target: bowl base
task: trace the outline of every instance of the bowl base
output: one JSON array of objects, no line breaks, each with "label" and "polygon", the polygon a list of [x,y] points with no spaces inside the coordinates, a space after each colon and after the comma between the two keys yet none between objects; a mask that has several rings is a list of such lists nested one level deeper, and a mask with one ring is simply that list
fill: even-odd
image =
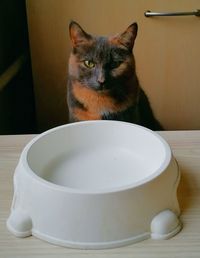
[{"label": "bowl base", "polygon": [[77,242],[67,241],[55,238],[48,235],[42,233],[36,230],[32,230],[32,235],[40,239],[48,242],[55,245],[71,248],[76,249],[93,250],[108,249],[112,248],[116,248],[132,244],[145,240],[149,238],[150,238],[150,233],[144,233],[130,238],[119,240],[114,241],[98,242]]}]

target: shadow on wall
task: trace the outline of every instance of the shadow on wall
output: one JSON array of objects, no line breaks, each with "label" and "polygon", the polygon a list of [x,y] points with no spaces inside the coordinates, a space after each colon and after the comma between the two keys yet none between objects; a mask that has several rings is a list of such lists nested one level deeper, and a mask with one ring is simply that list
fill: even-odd
[{"label": "shadow on wall", "polygon": [[5,0],[0,2],[0,134],[16,134],[37,133],[36,126],[34,98],[31,67],[29,51],[28,37],[26,15],[25,0]]}]

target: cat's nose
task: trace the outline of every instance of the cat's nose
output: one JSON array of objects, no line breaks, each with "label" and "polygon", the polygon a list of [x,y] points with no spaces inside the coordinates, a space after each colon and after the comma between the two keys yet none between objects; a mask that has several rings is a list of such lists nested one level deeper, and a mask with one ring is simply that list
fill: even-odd
[{"label": "cat's nose", "polygon": [[104,84],[105,82],[105,78],[98,78],[98,80],[97,80],[99,84]]},{"label": "cat's nose", "polygon": [[97,79],[97,82],[100,84],[104,84],[105,82],[105,77],[104,73],[100,73]]}]

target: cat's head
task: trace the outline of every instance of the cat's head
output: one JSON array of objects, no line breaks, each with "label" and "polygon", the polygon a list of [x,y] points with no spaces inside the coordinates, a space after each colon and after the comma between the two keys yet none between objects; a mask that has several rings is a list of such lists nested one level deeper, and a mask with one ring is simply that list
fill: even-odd
[{"label": "cat's head", "polygon": [[70,37],[72,42],[72,52],[69,61],[69,73],[72,78],[79,81],[86,86],[96,90],[107,90],[117,86],[119,84],[133,76],[135,68],[134,63],[134,59],[132,51],[137,33],[137,24],[135,23],[131,24],[123,33],[108,37],[93,36],[85,32],[78,23],[72,21],[69,26]]}]

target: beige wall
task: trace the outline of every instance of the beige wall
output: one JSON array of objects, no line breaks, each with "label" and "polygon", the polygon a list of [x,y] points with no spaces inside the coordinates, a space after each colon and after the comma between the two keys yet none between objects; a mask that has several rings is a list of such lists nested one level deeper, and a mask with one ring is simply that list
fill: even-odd
[{"label": "beige wall", "polygon": [[27,9],[34,81],[35,89],[38,124],[41,130],[60,124],[67,122],[66,92],[67,70],[67,61],[70,49],[70,43],[68,33],[68,25],[70,18],[79,22],[85,30],[92,34],[101,34],[105,35],[114,34],[123,30],[134,21],[138,21],[139,29],[134,51],[136,60],[138,75],[142,86],[148,95],[155,113],[166,129],[200,129],[200,82],[199,78],[200,56],[199,45],[200,47],[200,18],[194,17],[179,17],[145,18],[143,14],[145,10],[160,11],[190,11],[199,8],[199,0],[175,0],[171,1],[165,0],[103,0],[99,1],[95,0],[27,0]]}]

